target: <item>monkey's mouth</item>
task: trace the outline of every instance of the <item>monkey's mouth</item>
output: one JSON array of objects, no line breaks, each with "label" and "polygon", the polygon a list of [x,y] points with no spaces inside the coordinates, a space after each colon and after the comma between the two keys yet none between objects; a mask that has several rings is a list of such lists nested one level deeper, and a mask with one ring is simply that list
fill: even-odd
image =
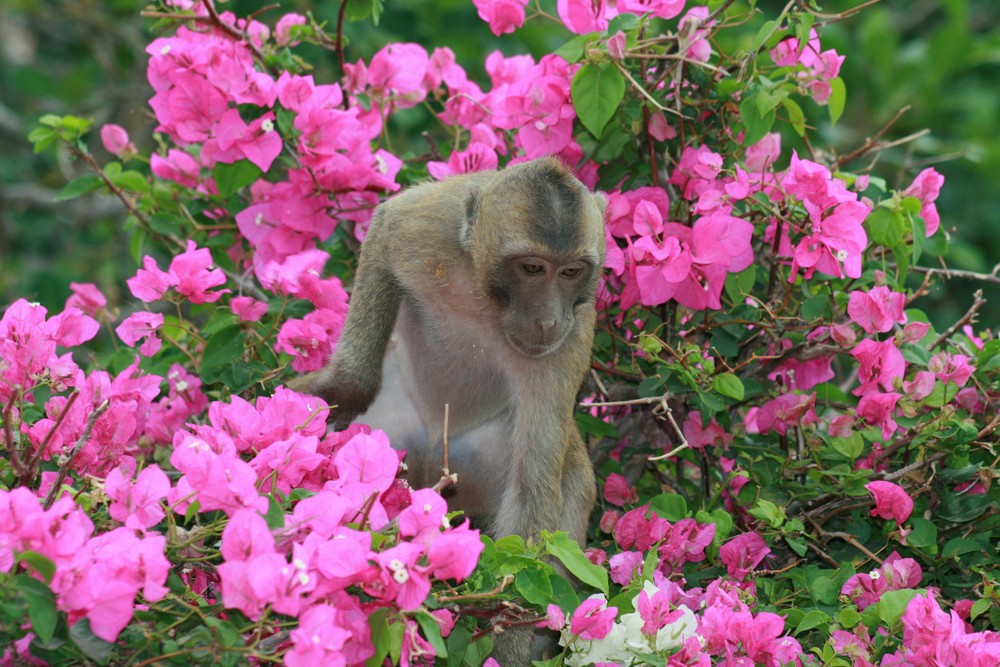
[{"label": "monkey's mouth", "polygon": [[526,341],[520,340],[514,337],[509,333],[505,331],[505,336],[512,347],[525,356],[532,358],[540,358],[546,356],[559,348],[565,338],[565,334],[561,336],[555,341],[546,343],[542,342]]}]

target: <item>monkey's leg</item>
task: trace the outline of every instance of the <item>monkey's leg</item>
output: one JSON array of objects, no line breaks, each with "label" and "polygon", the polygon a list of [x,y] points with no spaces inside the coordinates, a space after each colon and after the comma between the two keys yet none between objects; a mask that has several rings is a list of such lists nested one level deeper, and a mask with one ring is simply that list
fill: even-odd
[{"label": "monkey's leg", "polygon": [[568,435],[570,440],[564,465],[562,483],[562,511],[560,519],[559,528],[568,532],[572,538],[584,548],[590,515],[593,510],[597,495],[595,474],[586,447],[575,428]]}]

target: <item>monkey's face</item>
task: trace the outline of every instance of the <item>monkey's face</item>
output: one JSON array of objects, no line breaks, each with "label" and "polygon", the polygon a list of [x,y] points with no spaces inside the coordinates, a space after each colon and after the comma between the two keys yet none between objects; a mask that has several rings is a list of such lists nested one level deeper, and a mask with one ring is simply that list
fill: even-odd
[{"label": "monkey's face", "polygon": [[592,302],[596,283],[591,279],[595,269],[589,261],[582,259],[564,260],[530,255],[505,258],[494,273],[491,294],[501,309],[500,325],[506,338],[515,349],[528,357],[542,357],[558,349],[575,326],[577,306]]}]

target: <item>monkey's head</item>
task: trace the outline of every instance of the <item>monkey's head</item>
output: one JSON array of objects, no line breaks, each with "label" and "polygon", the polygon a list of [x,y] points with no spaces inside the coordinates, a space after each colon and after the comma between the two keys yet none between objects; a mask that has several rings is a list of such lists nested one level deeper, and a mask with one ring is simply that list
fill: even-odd
[{"label": "monkey's head", "polygon": [[499,313],[498,322],[506,338],[515,349],[528,357],[540,357],[555,351],[573,330],[580,307],[592,307],[605,255],[604,211],[607,203],[602,195],[592,193],[555,158],[542,158],[507,168],[480,191],[470,195],[467,205],[467,226],[463,231],[463,245],[471,254],[480,291],[487,295]]}]

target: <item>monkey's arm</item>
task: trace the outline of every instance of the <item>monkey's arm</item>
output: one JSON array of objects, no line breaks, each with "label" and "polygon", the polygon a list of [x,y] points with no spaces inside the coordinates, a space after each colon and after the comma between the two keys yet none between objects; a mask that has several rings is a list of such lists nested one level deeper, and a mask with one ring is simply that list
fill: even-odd
[{"label": "monkey's arm", "polygon": [[384,355],[396,321],[401,299],[401,291],[390,260],[386,245],[387,230],[384,212],[378,208],[362,248],[353,288],[348,316],[335,353],[324,369],[295,379],[288,385],[293,389],[319,396],[332,406],[336,406],[332,413],[336,428],[344,428],[366,410],[375,398],[380,388]]}]

